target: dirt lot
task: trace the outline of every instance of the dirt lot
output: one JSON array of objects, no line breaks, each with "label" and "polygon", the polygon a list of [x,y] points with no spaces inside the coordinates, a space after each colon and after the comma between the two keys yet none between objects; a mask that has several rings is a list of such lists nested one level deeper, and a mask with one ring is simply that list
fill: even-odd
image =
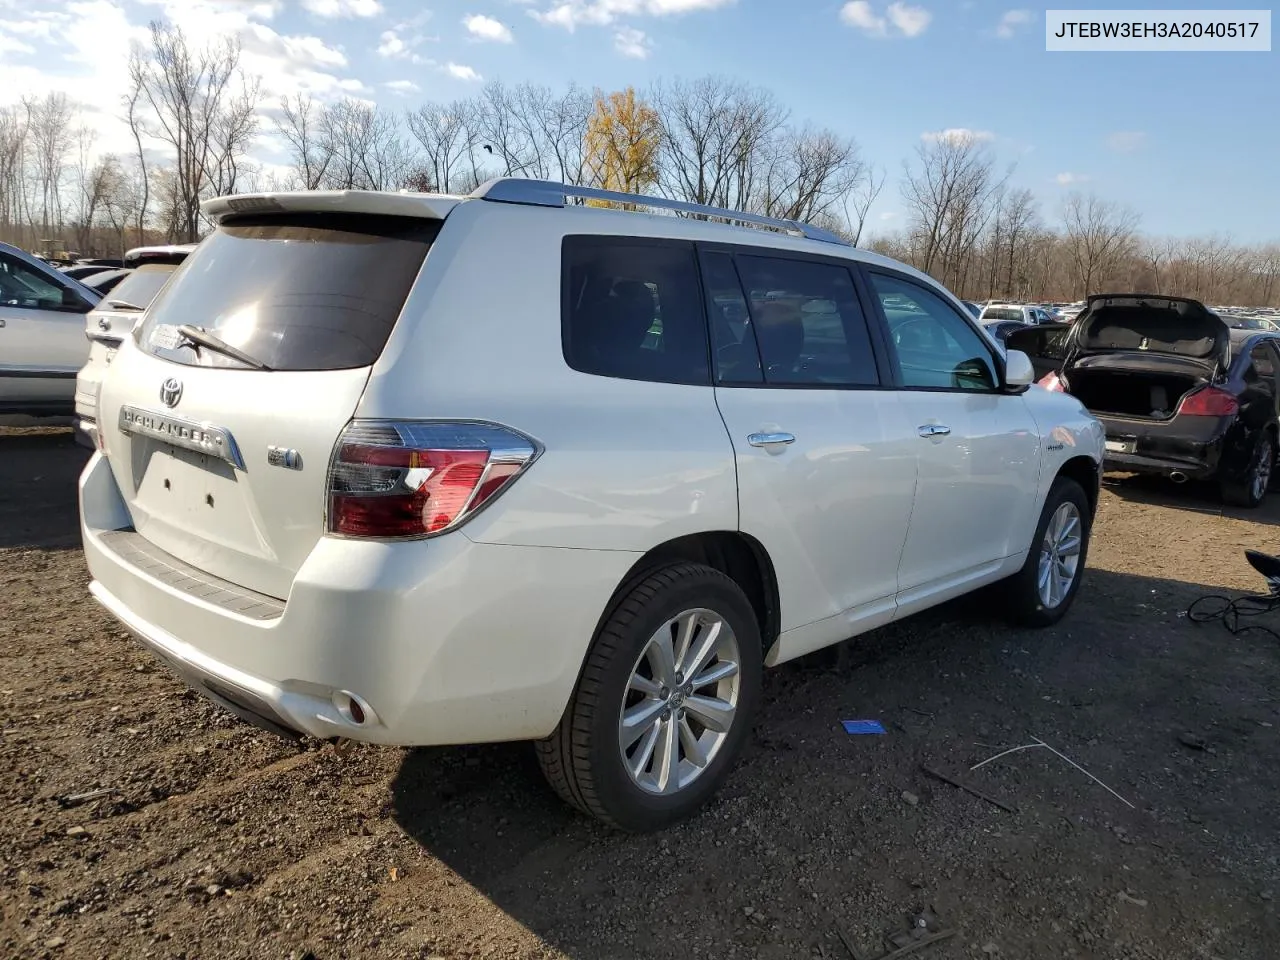
[{"label": "dirt lot", "polygon": [[[1241,555],[1247,545],[1280,552],[1280,495],[1261,514],[1228,516],[1196,493],[1125,482],[1107,489],[1081,601],[1060,628],[1041,633],[1010,631],[974,601],[858,639],[838,658],[826,654],[772,672],[755,740],[719,800],[700,818],[657,839],[613,835],[568,812],[550,795],[522,745],[413,752],[360,747],[344,761],[328,746],[295,747],[233,721],[182,688],[93,604],[77,539],[73,489],[83,457],[66,432],[8,431],[0,449],[0,956],[247,958],[296,957],[849,958],[837,927],[868,957],[884,953],[883,937],[930,904],[956,936],[919,952],[923,958],[1117,958],[1259,960],[1280,955],[1280,642],[1191,625],[1181,613],[1201,593],[1259,587]],[[1010,813],[922,775],[922,761],[954,773],[1033,736],[1065,753],[1134,805],[1133,809],[1044,748],[1012,754],[965,777],[1019,810]],[[848,737],[837,724],[844,718],[881,718],[889,735]],[[98,789],[112,793],[67,807],[64,797]]]}]

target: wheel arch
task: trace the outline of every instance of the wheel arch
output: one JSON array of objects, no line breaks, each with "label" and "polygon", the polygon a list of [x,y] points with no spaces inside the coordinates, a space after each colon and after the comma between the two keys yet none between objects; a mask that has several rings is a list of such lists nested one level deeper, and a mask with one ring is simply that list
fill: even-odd
[{"label": "wheel arch", "polygon": [[762,654],[766,655],[780,634],[780,599],[775,569],[767,551],[758,540],[740,532],[720,530],[696,533],[669,540],[650,549],[629,569],[611,596],[597,624],[597,632],[635,585],[656,570],[675,563],[690,562],[701,564],[717,570],[734,580],[746,595],[756,615],[762,642]]},{"label": "wheel arch", "polygon": [[1101,474],[1101,466],[1088,455],[1080,455],[1067,460],[1058,470],[1055,480],[1064,477],[1072,480],[1081,486],[1089,502],[1091,515],[1096,513],[1100,496]]}]

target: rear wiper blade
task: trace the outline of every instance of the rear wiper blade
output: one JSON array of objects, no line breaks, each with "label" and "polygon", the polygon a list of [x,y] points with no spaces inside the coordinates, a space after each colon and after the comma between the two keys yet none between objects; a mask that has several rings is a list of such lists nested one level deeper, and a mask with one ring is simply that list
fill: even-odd
[{"label": "rear wiper blade", "polygon": [[125,300],[113,299],[109,299],[105,302],[110,306],[118,309],[143,312],[145,308]]},{"label": "rear wiper blade", "polygon": [[187,324],[176,326],[176,331],[185,341],[198,347],[204,347],[227,356],[253,368],[265,371],[271,371],[270,367],[260,360],[242,351],[213,334],[199,327]]}]

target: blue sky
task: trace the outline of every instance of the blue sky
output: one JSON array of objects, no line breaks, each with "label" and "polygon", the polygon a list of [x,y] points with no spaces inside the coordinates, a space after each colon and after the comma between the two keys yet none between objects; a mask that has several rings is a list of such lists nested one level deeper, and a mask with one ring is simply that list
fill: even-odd
[{"label": "blue sky", "polygon": [[[1280,147],[1280,53],[1095,54],[1045,52],[1043,10],[1004,0],[862,0],[428,0],[0,0],[0,104],[31,90],[65,89],[91,111],[103,149],[122,149],[116,104],[124,88],[126,47],[155,15],[168,15],[198,38],[224,30],[243,37],[247,61],[274,94],[306,90],[324,98],[352,94],[394,107],[473,94],[486,78],[614,88],[666,78],[717,73],[769,87],[800,118],[855,136],[868,160],[889,171],[890,182],[872,214],[873,229],[891,229],[901,220],[897,183],[902,164],[926,134],[954,128],[980,132],[1002,164],[1017,163],[1012,182],[1036,191],[1048,221],[1056,219],[1066,190],[1081,189],[1131,205],[1142,215],[1144,231],[1158,235],[1226,235],[1243,242],[1280,240],[1280,192],[1273,172]],[[1129,9],[1134,2],[1090,1],[1091,9]]]}]

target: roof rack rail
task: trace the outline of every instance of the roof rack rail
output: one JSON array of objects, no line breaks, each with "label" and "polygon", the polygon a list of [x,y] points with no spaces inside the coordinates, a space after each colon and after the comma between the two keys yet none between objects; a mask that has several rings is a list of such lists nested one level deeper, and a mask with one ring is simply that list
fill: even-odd
[{"label": "roof rack rail", "polygon": [[483,184],[470,194],[472,198],[505,203],[564,208],[570,200],[579,201],[594,200],[668,210],[680,214],[775,230],[797,237],[848,246],[848,242],[833,232],[803,222],[754,214],[717,207],[637,194],[633,194],[543,180],[519,178],[496,178]]}]

